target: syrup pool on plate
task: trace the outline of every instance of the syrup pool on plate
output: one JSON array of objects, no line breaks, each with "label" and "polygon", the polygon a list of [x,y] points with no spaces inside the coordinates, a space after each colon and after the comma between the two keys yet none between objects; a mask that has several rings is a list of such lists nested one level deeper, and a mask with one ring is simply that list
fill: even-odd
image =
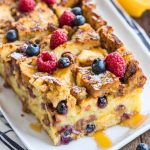
[{"label": "syrup pool on plate", "polygon": [[37,123],[30,123],[30,128],[35,131],[37,132],[41,132],[42,128],[42,125],[40,123],[36,122]]},{"label": "syrup pool on plate", "polygon": [[104,131],[100,131],[96,132],[93,136],[93,137],[97,143],[98,146],[102,148],[108,148],[112,146],[112,142],[110,138],[106,135]]},{"label": "syrup pool on plate", "polygon": [[[145,122],[148,117],[148,115],[138,114],[137,114],[133,116],[129,119],[125,120],[121,123],[121,125],[126,126],[130,128],[136,128],[138,127]],[[95,140],[98,146],[105,149],[106,147],[106,149],[112,146],[113,144],[111,140],[104,131],[100,131],[96,132],[93,136],[93,137]]]},{"label": "syrup pool on plate", "polygon": [[129,119],[125,120],[121,123],[121,125],[126,126],[132,128],[137,128],[138,127],[145,122],[148,117],[148,115],[138,114],[137,114],[133,116]]}]

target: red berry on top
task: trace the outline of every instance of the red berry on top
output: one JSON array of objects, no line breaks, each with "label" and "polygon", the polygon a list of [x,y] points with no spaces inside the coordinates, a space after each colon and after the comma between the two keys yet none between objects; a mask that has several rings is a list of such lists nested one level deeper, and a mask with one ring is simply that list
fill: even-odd
[{"label": "red berry on top", "polygon": [[64,11],[64,13],[60,16],[59,21],[61,27],[64,25],[73,26],[74,25],[74,21],[76,17],[73,12],[69,11]]},{"label": "red berry on top", "polygon": [[44,0],[42,1],[50,5],[54,5],[57,1],[58,0]]},{"label": "red berry on top", "polygon": [[125,61],[121,55],[117,52],[112,52],[114,53],[111,53],[107,56],[105,60],[106,64],[106,68],[111,72],[117,76],[117,77],[122,78],[124,77],[125,72],[126,68],[126,64]]},{"label": "red berry on top", "polygon": [[68,41],[68,37],[66,33],[62,30],[61,29],[57,29],[56,32],[55,30],[51,36],[50,43],[50,48],[53,49],[54,49],[60,45]]},{"label": "red berry on top", "polygon": [[55,55],[54,54],[47,51],[46,51],[44,52],[43,52],[38,56],[37,61],[38,70],[41,72],[46,72],[50,74],[51,74],[56,70],[57,66],[57,59]]},{"label": "red berry on top", "polygon": [[19,0],[18,7],[21,12],[30,12],[34,10],[36,4],[34,0]]}]

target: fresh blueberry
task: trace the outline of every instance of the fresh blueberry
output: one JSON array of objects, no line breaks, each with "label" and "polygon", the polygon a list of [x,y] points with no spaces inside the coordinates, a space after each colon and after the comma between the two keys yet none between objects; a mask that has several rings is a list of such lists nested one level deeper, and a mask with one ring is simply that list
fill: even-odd
[{"label": "fresh blueberry", "polygon": [[88,124],[86,127],[86,132],[89,133],[93,132],[95,129],[96,128],[94,124]]},{"label": "fresh blueberry", "polygon": [[71,65],[71,63],[68,57],[61,57],[58,62],[58,67],[61,68],[65,68]]},{"label": "fresh blueberry", "polygon": [[66,137],[71,135],[72,131],[72,129],[69,129],[64,132],[64,136],[66,136]]},{"label": "fresh blueberry", "polygon": [[97,104],[99,108],[105,108],[106,107],[108,102],[107,103],[107,99],[104,95],[103,97],[99,97],[98,100]]},{"label": "fresh blueberry", "polygon": [[136,150],[149,150],[149,146],[148,145],[144,143],[140,143],[137,147]]},{"label": "fresh blueberry", "polygon": [[17,40],[18,38],[17,31],[13,29],[12,29],[8,31],[6,35],[6,37],[8,41],[9,42],[13,42]]},{"label": "fresh blueberry", "polygon": [[98,74],[97,75],[106,71],[106,66],[105,62],[101,60],[98,58],[94,60],[92,66],[92,70],[94,74]]},{"label": "fresh blueberry", "polygon": [[59,114],[66,114],[68,110],[66,103],[66,101],[63,101],[59,102],[56,109]]},{"label": "fresh blueberry", "polygon": [[79,7],[74,7],[72,10],[72,12],[76,15],[82,15],[82,9]]},{"label": "fresh blueberry", "polygon": [[32,57],[32,56],[36,56],[39,55],[40,51],[40,49],[39,45],[35,44],[29,44],[26,50],[26,55]]},{"label": "fresh blueberry", "polygon": [[77,15],[75,19],[74,24],[77,26],[83,25],[86,21],[85,17],[81,15]]}]

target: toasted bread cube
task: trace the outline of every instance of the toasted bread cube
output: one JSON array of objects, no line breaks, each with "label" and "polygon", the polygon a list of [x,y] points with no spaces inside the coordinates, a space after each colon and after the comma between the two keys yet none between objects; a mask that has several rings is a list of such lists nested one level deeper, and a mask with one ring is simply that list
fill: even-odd
[{"label": "toasted bread cube", "polygon": [[52,23],[53,24],[56,26],[58,26],[58,20],[56,16],[51,9],[49,9],[47,5],[44,3],[38,3],[36,6],[35,10],[32,12],[27,14],[20,18],[17,22],[13,23],[13,27],[17,29],[19,37],[19,40],[25,40],[33,38],[37,36],[40,37],[46,35],[50,34],[49,33],[48,25]]}]

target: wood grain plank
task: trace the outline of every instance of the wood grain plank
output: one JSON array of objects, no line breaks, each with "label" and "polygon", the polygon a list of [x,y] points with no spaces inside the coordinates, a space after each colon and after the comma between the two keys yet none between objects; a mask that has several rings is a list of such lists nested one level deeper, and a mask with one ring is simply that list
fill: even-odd
[{"label": "wood grain plank", "polygon": [[149,145],[150,145],[150,129],[149,131],[145,133],[142,135],[141,136],[141,142],[145,143]]},{"label": "wood grain plank", "polygon": [[131,142],[120,150],[136,150],[137,145],[140,143],[141,143],[141,138],[139,136],[138,138]]}]

